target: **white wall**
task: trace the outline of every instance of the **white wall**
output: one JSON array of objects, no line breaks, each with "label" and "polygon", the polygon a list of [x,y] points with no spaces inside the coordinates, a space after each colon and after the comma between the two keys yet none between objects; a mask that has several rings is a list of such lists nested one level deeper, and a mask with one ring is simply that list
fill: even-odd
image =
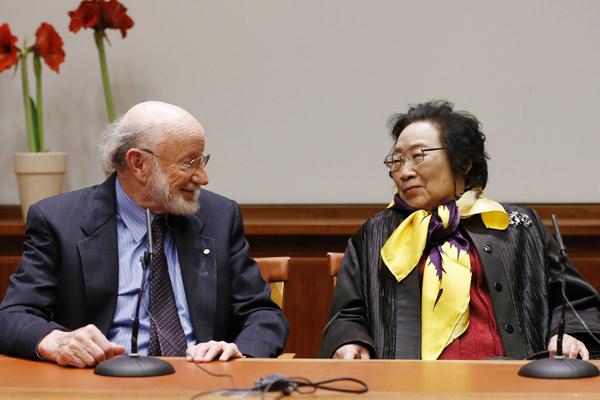
[{"label": "white wall", "polygon": [[[470,110],[482,121],[491,157],[487,196],[501,201],[524,202],[600,203],[600,140],[597,135],[600,124],[600,2],[595,0],[415,1],[385,0],[179,0],[121,0],[136,23],[124,40],[118,31],[108,31],[112,45],[106,51],[118,115],[137,102],[154,98],[185,107],[199,119],[207,133],[207,149],[212,155],[208,170],[211,181],[208,188],[245,203],[388,203],[395,188],[381,162],[392,144],[385,122],[392,113],[405,111],[408,104],[439,98],[453,101],[458,109]],[[0,0],[0,23],[8,22],[20,45],[25,37],[33,44],[35,31],[43,20],[54,25],[65,41],[66,61],[57,75],[44,66],[46,148],[68,152],[71,159],[64,190],[73,190],[100,182],[104,177],[95,149],[96,138],[107,122],[96,50],[90,30],[70,33],[68,11],[76,9],[80,0]],[[0,133],[1,153],[0,204],[19,204],[11,153],[27,150],[20,78],[11,71],[0,72]]]}]

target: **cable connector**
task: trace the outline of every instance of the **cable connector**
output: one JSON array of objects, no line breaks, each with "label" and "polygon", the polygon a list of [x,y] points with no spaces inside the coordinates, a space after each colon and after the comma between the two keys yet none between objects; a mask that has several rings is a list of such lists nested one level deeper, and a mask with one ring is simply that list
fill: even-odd
[{"label": "cable connector", "polygon": [[283,375],[279,373],[268,375],[260,378],[255,384],[252,388],[252,390],[267,391],[283,391],[287,393],[291,393],[293,383],[290,379]]}]

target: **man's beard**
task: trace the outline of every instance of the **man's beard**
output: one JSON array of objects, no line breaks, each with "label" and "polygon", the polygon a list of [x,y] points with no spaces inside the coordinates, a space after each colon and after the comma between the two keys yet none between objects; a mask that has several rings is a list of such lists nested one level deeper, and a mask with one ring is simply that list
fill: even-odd
[{"label": "man's beard", "polygon": [[175,215],[188,215],[196,213],[199,209],[198,199],[200,194],[200,189],[201,185],[190,182],[182,189],[189,190],[194,190],[193,201],[187,201],[180,192],[173,194],[170,193],[168,181],[166,176],[157,165],[150,179],[144,190],[153,200],[157,202],[160,207]]}]

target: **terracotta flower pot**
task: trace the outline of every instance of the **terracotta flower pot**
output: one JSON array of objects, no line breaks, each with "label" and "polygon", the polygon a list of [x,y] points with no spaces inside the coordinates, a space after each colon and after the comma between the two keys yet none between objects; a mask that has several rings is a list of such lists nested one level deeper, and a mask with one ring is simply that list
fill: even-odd
[{"label": "terracotta flower pot", "polygon": [[31,205],[42,199],[58,194],[62,193],[63,187],[64,176],[67,166],[67,153],[61,152],[51,152],[37,153],[30,152],[26,153],[13,153],[13,160],[14,170],[17,176],[21,205],[23,219],[26,220],[28,210]]}]

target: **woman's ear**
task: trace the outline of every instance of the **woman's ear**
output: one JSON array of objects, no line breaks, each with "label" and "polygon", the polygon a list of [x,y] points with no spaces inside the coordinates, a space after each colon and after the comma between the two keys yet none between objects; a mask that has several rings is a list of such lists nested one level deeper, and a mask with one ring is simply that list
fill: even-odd
[{"label": "woman's ear", "polygon": [[464,174],[465,178],[466,176],[470,171],[472,167],[473,162],[471,161],[473,160],[469,160],[467,163],[467,164],[464,169]]},{"label": "woman's ear", "polygon": [[[461,193],[463,193],[466,189],[467,180],[467,176],[471,169],[473,164],[472,160],[467,161],[464,165],[462,176],[460,179],[461,183],[463,186]],[[456,179],[455,181],[455,193],[456,191]]]},{"label": "woman's ear", "polygon": [[146,157],[142,153],[142,151],[136,148],[132,148],[127,152],[125,157],[126,163],[133,176],[142,184],[146,184],[148,179],[148,172],[149,164]]}]

